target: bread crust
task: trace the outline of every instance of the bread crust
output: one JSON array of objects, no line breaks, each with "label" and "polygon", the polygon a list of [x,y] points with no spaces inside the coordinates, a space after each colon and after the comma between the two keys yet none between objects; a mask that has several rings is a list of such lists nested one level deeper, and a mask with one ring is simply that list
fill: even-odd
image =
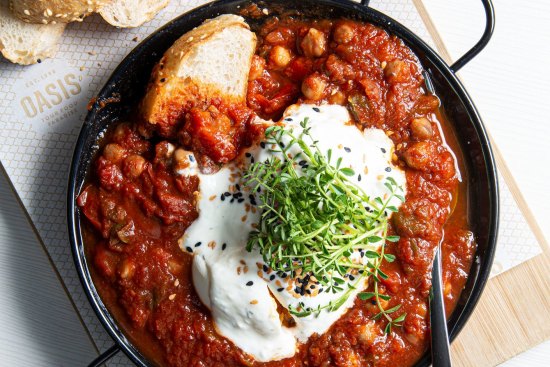
[{"label": "bread crust", "polygon": [[[5,0],[0,3],[1,12],[0,17],[0,24],[9,25],[3,28],[0,37],[0,51],[4,57],[13,62],[25,65],[33,64],[44,58],[53,57],[57,50],[57,42],[60,38],[67,23],[74,21],[82,21],[85,17],[94,12],[98,12],[110,24],[119,27],[136,27],[150,20],[161,10],[169,4],[170,0],[10,0],[8,10],[8,4]],[[12,42],[12,40],[22,38],[24,42]]]},{"label": "bread crust", "polygon": [[65,28],[65,24],[31,24],[23,22],[12,14],[9,9],[7,3],[0,3],[0,38],[0,51],[4,57],[12,62],[24,65],[34,64],[46,58],[53,57],[57,50],[57,44]]},{"label": "bread crust", "polygon": [[[155,67],[145,96],[140,106],[141,113],[146,123],[157,126],[157,131],[162,135],[168,135],[172,132],[169,130],[183,118],[182,114],[190,105],[207,104],[212,98],[219,98],[228,103],[245,103],[248,75],[256,44],[256,37],[241,17],[234,15],[222,15],[209,21],[183,35],[169,48]],[[180,75],[183,68],[189,67],[190,60],[199,46],[206,44],[216,35],[225,30],[234,31],[238,29],[243,29],[249,32],[250,45],[243,45],[247,48],[246,63],[239,65],[231,65],[236,70],[230,70],[241,76],[242,88],[233,94],[229,94],[224,91],[220,81],[218,85],[214,83],[206,83],[198,77],[191,77],[187,75]],[[201,62],[208,63],[209,59]]]},{"label": "bread crust", "polygon": [[[98,12],[103,18],[107,22],[113,26],[125,28],[137,27],[149,21],[154,18],[156,14],[166,7],[170,2],[170,0],[115,0],[116,1],[109,2],[99,7]],[[137,10],[126,15],[126,12],[116,11],[121,9],[119,8],[125,9],[129,7],[134,8],[140,7],[138,12]],[[141,4],[134,4],[137,2]],[[147,4],[143,4],[144,1]]]},{"label": "bread crust", "polygon": [[10,7],[15,16],[25,22],[30,23],[46,24],[67,23],[75,21],[82,21],[88,15],[96,11],[111,0],[16,0],[18,1],[10,0]]}]

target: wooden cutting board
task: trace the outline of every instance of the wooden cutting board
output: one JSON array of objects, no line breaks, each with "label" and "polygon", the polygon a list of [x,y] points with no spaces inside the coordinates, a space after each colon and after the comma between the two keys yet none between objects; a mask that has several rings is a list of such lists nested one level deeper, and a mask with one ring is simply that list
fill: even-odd
[{"label": "wooden cutting board", "polygon": [[[497,167],[510,189],[513,196],[540,244],[544,253],[489,280],[478,304],[469,321],[452,345],[453,363],[456,367],[466,367],[495,366],[522,352],[527,350],[550,338],[550,248],[518,188],[516,183],[495,144],[493,146]],[[436,45],[439,54],[450,64],[451,59],[443,42],[421,0],[413,0],[417,9]]]}]

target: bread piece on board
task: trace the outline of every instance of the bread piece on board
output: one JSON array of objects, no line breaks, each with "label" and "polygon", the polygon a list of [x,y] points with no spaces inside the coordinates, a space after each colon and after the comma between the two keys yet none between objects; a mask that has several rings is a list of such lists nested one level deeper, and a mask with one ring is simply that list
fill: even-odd
[{"label": "bread piece on board", "polygon": [[249,29],[243,18],[235,15],[222,15],[206,22],[182,36],[168,49],[154,69],[146,94],[141,105],[141,112],[146,123],[156,125],[156,130],[162,135],[180,122],[187,107],[214,98],[220,98],[227,103],[245,103],[249,70],[256,45],[256,36]]},{"label": "bread piece on board", "polygon": [[99,12],[104,19],[107,22],[114,26],[127,28],[130,27],[137,27],[151,20],[160,11],[169,4],[170,0],[115,0],[105,4],[99,8]]},{"label": "bread piece on board", "polygon": [[44,59],[53,56],[57,50],[57,44],[65,28],[65,24],[32,24],[26,23],[15,17],[10,11],[7,2],[2,1],[0,4],[0,52],[8,59],[13,62],[25,65],[34,64],[40,59]]},{"label": "bread piece on board", "polygon": [[82,21],[86,16],[95,11],[101,6],[112,0],[10,0],[10,5],[13,12],[18,18],[26,22],[45,24],[68,23],[74,21]]}]

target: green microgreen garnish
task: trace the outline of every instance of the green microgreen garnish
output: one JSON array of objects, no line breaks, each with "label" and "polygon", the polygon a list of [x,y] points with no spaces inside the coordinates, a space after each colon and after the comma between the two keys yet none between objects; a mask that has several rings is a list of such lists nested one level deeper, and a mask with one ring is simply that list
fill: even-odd
[{"label": "green microgreen garnish", "polygon": [[[257,229],[251,232],[247,244],[248,252],[257,246],[266,264],[275,271],[287,273],[293,278],[299,273],[318,283],[325,292],[342,293],[338,300],[314,309],[306,307],[302,302],[297,307],[289,306],[291,314],[301,317],[320,313],[323,308],[333,312],[343,305],[365,276],[372,276],[375,291],[358,294],[361,299],[375,298],[380,311],[376,318],[383,316],[395,327],[404,320],[404,314],[394,320],[388,315],[398,310],[400,305],[385,311],[379,300],[389,297],[379,292],[378,282],[387,277],[380,268],[383,261],[393,262],[395,256],[384,253],[385,243],[398,241],[399,237],[387,235],[389,215],[398,209],[390,204],[394,197],[404,202],[401,188],[392,177],[387,177],[385,184],[390,193],[385,199],[378,197],[372,199],[359,187],[349,180],[356,174],[350,167],[342,167],[341,157],[332,163],[332,151],[322,152],[310,134],[309,119],[305,118],[300,124],[302,131],[296,136],[293,129],[275,125],[265,130],[266,143],[276,155],[265,161],[251,164],[244,176],[245,184],[261,194],[259,207],[263,212]],[[352,254],[360,254],[360,259],[367,258],[366,262],[352,258]],[[346,277],[354,281],[346,283]],[[391,325],[386,331],[391,332]]]}]

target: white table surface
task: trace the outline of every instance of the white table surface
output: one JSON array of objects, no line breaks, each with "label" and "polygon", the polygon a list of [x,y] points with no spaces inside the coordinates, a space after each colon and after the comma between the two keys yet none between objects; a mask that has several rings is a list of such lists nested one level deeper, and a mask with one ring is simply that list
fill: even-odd
[{"label": "white table surface", "polygon": [[[531,209],[537,218],[546,238],[550,238],[550,192],[544,184],[550,181],[550,171],[539,170],[546,156],[544,150],[550,141],[550,74],[545,70],[550,64],[550,2],[542,0],[523,2],[515,0],[495,0],[497,12],[497,29],[493,40],[486,51],[463,69],[461,75],[488,126]],[[0,366],[83,366],[95,356],[96,352],[50,265],[46,254],[38,242],[6,180],[0,176],[0,310]],[[474,42],[482,30],[483,18],[478,0],[423,0],[453,57],[458,56]],[[540,367],[550,365],[550,340],[504,363],[505,367],[527,366]],[[532,142],[542,137],[547,143],[536,145]]]}]

